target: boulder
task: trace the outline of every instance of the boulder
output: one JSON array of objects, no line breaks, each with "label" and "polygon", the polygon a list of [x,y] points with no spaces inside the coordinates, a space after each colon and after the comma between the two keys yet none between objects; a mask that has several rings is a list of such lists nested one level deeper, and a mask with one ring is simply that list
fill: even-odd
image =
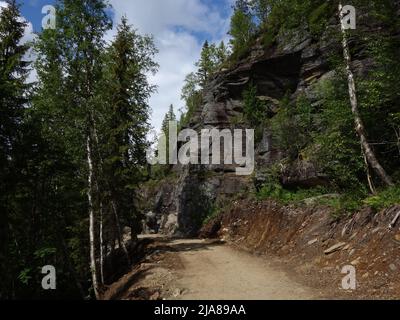
[{"label": "boulder", "polygon": [[291,188],[295,187],[310,188],[320,186],[325,186],[329,184],[328,178],[325,174],[321,173],[313,163],[306,161],[302,160],[298,160],[292,164],[284,166],[281,173],[281,182],[284,187]]}]

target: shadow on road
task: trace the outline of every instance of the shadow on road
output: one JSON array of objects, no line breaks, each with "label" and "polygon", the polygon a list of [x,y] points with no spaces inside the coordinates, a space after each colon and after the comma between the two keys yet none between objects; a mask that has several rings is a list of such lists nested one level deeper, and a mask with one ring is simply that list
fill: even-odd
[{"label": "shadow on road", "polygon": [[221,246],[225,245],[225,243],[219,240],[209,241],[200,240],[196,239],[185,239],[187,240],[180,239],[176,239],[165,238],[161,239],[157,239],[157,245],[153,247],[153,252],[157,251],[166,252],[194,252],[202,250],[209,250],[214,247]]}]

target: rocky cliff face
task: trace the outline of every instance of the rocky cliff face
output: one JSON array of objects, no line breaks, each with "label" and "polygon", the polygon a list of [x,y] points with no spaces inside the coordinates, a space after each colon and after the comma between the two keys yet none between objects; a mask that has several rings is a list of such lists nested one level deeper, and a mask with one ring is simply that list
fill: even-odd
[{"label": "rocky cliff face", "polygon": [[[250,128],[244,120],[242,94],[251,82],[257,87],[259,99],[267,102],[269,116],[273,117],[282,98],[289,93],[290,99],[294,101],[300,94],[305,94],[314,105],[319,104],[315,89],[319,81],[331,77],[334,72],[329,69],[328,58],[331,51],[340,48],[330,34],[331,28],[339,28],[334,18],[332,24],[317,42],[306,29],[279,36],[274,46],[264,47],[260,38],[251,49],[247,57],[230,70],[224,70],[217,74],[204,91],[203,104],[190,120],[190,128],[196,130],[215,128],[221,129]],[[162,232],[169,233],[178,233],[188,236],[196,235],[205,217],[211,214],[215,207],[230,201],[242,193],[246,193],[264,179],[262,169],[267,167],[283,158],[285,151],[275,147],[269,129],[265,128],[262,140],[256,144],[256,173],[252,176],[237,176],[233,167],[228,165],[212,166],[176,166],[173,170],[178,177],[173,182],[159,187],[151,215]],[[326,178],[314,164],[299,160],[293,165],[282,168],[281,180],[284,185],[310,187],[326,183]],[[353,64],[355,72],[364,73],[372,62],[356,53]]]}]

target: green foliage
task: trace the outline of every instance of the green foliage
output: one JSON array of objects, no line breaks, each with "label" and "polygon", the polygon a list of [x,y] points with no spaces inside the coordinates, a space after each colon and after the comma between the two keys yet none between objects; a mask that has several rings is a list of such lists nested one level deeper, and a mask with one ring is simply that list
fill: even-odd
[{"label": "green foliage", "polygon": [[270,30],[266,30],[262,32],[262,42],[263,46],[267,48],[272,46],[276,39],[276,35]]},{"label": "green foliage", "polygon": [[99,99],[102,103],[101,118],[99,133],[103,142],[102,145],[103,171],[105,183],[108,187],[110,195],[118,205],[119,216],[125,217],[125,224],[138,224],[137,217],[138,213],[136,201],[138,185],[145,179],[146,153],[148,146],[147,135],[150,128],[149,121],[150,107],[147,101],[156,88],[148,82],[148,74],[155,74],[158,66],[154,61],[154,56],[157,52],[151,36],[141,35],[128,24],[127,20],[124,16],[117,30],[117,34],[113,42],[104,55],[104,64],[103,79],[99,86]]},{"label": "green foliage", "polygon": [[362,199],[365,198],[366,194],[358,193],[353,194],[347,193],[348,194],[343,194],[338,197],[327,198],[323,198],[319,199],[318,203],[329,207],[333,210],[332,212],[333,216],[339,218],[343,216],[348,216],[353,214],[362,208]]},{"label": "green foliage", "polygon": [[[100,89],[103,82],[105,44],[103,39],[105,32],[111,28],[111,22],[106,12],[107,4],[102,0],[90,1],[65,0],[58,2],[56,30],[44,30],[36,40],[35,49],[38,55],[36,66],[38,82],[30,111],[29,124],[37,124],[39,130],[35,134],[40,142],[40,157],[27,156],[27,161],[32,165],[30,169],[34,174],[40,187],[31,190],[34,195],[32,208],[35,218],[39,223],[32,227],[35,232],[25,263],[43,265],[44,261],[55,266],[60,279],[57,284],[59,296],[85,297],[84,288],[91,286],[87,282],[89,271],[89,245],[87,212],[88,206],[86,195],[88,170],[86,148],[87,137],[90,137],[95,175],[96,190],[92,192],[96,220],[103,192],[109,185],[106,168],[102,166],[108,159],[103,153],[99,143],[106,144],[105,122],[112,117],[110,110],[105,111],[103,102],[107,101],[106,91]],[[37,292],[41,288],[34,288],[31,297],[39,297],[45,293]],[[27,204],[27,198],[18,202]],[[99,91],[104,95],[99,99]],[[25,288],[26,294],[30,291]]]},{"label": "green foliage", "polygon": [[272,7],[276,4],[277,0],[251,0],[250,2],[250,6],[254,14],[258,21],[262,24],[266,22],[271,12]]},{"label": "green foliage", "polygon": [[20,16],[19,8],[15,2],[9,2],[7,7],[2,9],[0,15],[0,112],[1,116],[0,137],[0,203],[5,203],[6,194],[13,191],[8,189],[13,186],[6,187],[3,182],[7,180],[12,181],[13,173],[13,166],[10,160],[13,156],[13,150],[17,144],[20,133],[20,123],[23,116],[29,87],[25,82],[29,69],[29,63],[23,60],[23,56],[27,53],[28,45],[21,45],[20,42],[24,34],[24,31],[27,24]]},{"label": "green foliage", "polygon": [[386,208],[389,208],[400,203],[400,189],[398,185],[396,186],[381,190],[375,195],[369,195],[365,191],[364,193],[360,192],[346,193],[334,198],[321,198],[318,203],[321,205],[326,205],[331,207],[334,211],[334,215],[338,217],[345,215],[350,215],[359,210],[364,206],[372,207],[375,211],[379,211]]},{"label": "green foliage", "polygon": [[237,0],[234,8],[234,12],[231,18],[231,27],[229,32],[232,37],[231,44],[233,51],[230,60],[233,64],[248,54],[250,47],[255,43],[255,38],[261,34],[262,44],[267,47],[273,44],[278,34],[285,33],[296,30],[301,26],[308,27],[312,35],[316,37],[320,36],[324,31],[329,20],[335,15],[337,8],[337,4],[331,1],[315,0],[253,0],[249,1]]},{"label": "green foliage", "polygon": [[234,198],[223,198],[219,200],[219,202],[212,204],[208,207],[207,213],[204,215],[202,223],[203,226],[207,224],[216,219],[232,208],[234,200],[236,199],[247,198],[247,200],[249,196],[247,192],[245,193],[242,191],[235,195]]},{"label": "green foliage", "polygon": [[318,36],[322,34],[324,32],[327,25],[328,20],[333,16],[334,16],[333,6],[328,2],[323,2],[323,3],[314,9],[310,14],[308,20],[309,29],[314,36]]},{"label": "green foliage", "polygon": [[280,172],[278,166],[273,166],[265,172],[267,178],[265,182],[258,190],[255,197],[259,200],[273,199],[285,205],[293,204],[295,205],[304,204],[306,200],[311,200],[317,205],[323,205],[331,207],[333,209],[332,214],[338,217],[348,214],[352,214],[361,208],[364,202],[363,201],[367,195],[366,189],[362,191],[353,190],[352,192],[346,192],[342,194],[336,193],[341,190],[334,187],[317,186],[313,188],[303,189],[301,188],[287,189],[282,186],[280,182]]},{"label": "green foliage", "polygon": [[375,195],[369,197],[364,200],[363,203],[373,208],[378,211],[382,209],[391,207],[391,206],[400,204],[400,187],[398,184],[397,186],[391,187],[386,189],[379,192]]},{"label": "green foliage", "polygon": [[260,200],[270,199],[274,199],[284,204],[290,204],[292,203],[297,204],[307,199],[322,196],[328,194],[327,189],[323,187],[318,187],[310,189],[306,189],[290,190],[285,189],[278,183],[275,184],[263,186],[261,190],[258,192],[257,197]]},{"label": "green foliage", "polygon": [[[166,148],[165,150],[167,159],[169,159],[169,154],[170,150],[169,145],[169,136],[170,132],[169,128],[170,126],[170,122],[173,122],[177,120],[174,111],[173,105],[171,104],[168,111],[165,116],[162,123],[161,130],[164,135],[165,135],[166,141]],[[160,167],[154,168],[155,170],[153,173],[157,175],[162,174],[160,175],[164,176],[170,172],[171,166],[165,166],[161,165]],[[165,171],[164,174],[160,172]]]},{"label": "green foliage", "polygon": [[[322,31],[323,26],[325,25],[327,21],[334,13],[337,7],[334,3],[320,0],[302,0],[280,1],[273,0],[273,1],[259,0],[254,2],[259,4],[255,7],[256,12],[260,10],[264,12],[263,27],[267,26],[273,29],[277,32],[280,30],[289,30],[298,27],[299,25],[308,23],[309,27],[311,31]],[[268,5],[264,4],[268,1]]]},{"label": "green foliage", "polygon": [[213,206],[205,216],[202,223],[203,226],[206,225],[213,220],[219,216],[222,211],[222,209],[217,207]]},{"label": "green foliage", "polygon": [[48,247],[44,247],[39,249],[34,252],[34,255],[36,258],[43,259],[53,255],[56,254],[57,250],[56,248]]},{"label": "green foliage", "polygon": [[236,55],[243,50],[248,47],[248,45],[253,36],[256,29],[256,26],[253,20],[252,14],[249,11],[248,5],[246,5],[246,1],[238,0],[235,6],[234,12],[231,18],[229,35],[230,34],[232,38],[230,42],[233,51]]},{"label": "green foliage", "polygon": [[398,63],[398,57],[400,53],[400,42],[388,36],[383,35],[379,37],[369,35],[367,47],[369,56],[374,59],[374,65],[366,77],[358,82],[359,94],[359,102],[364,121],[368,129],[369,138],[375,149],[380,154],[386,154],[381,160],[384,167],[393,172],[400,162],[400,150],[399,146],[400,120],[399,114],[400,106],[400,93],[397,87],[400,80],[400,67]]},{"label": "green foliage", "polygon": [[279,165],[274,165],[263,171],[266,180],[264,182],[258,189],[256,193],[256,199],[260,200],[273,199],[281,203],[286,204],[297,204],[303,201],[303,200],[319,196],[330,193],[331,189],[322,186],[306,189],[296,188],[298,189],[288,189],[284,188],[280,182],[280,174],[281,174]]},{"label": "green foliage", "polygon": [[18,276],[18,280],[23,284],[25,285],[29,285],[29,283],[32,278],[33,277],[29,274],[33,271],[29,268],[24,268],[26,269],[22,270]]},{"label": "green foliage", "polygon": [[271,128],[276,145],[280,148],[285,151],[290,160],[295,160],[299,158],[302,152],[311,142],[313,138],[318,120],[315,114],[315,110],[305,96],[298,96],[296,103],[292,106],[287,95],[282,101],[277,115],[270,120],[269,124]]},{"label": "green foliage", "polygon": [[179,123],[180,127],[184,127],[188,125],[190,120],[194,113],[201,105],[203,101],[203,97],[202,93],[200,89],[200,85],[197,76],[193,73],[191,73],[186,76],[184,83],[181,93],[181,97],[185,104],[185,110],[181,110],[181,114]]},{"label": "green foliage", "polygon": [[204,88],[208,81],[215,68],[215,62],[213,58],[214,57],[216,53],[216,49],[214,45],[209,45],[208,41],[205,41],[205,42],[202,48],[200,60],[196,63],[196,67],[198,68],[197,74],[197,78],[201,87]]},{"label": "green foliage", "polygon": [[169,122],[174,121],[176,121],[176,114],[175,116],[173,105],[170,105],[169,109],[165,116],[163,120],[161,129],[164,134],[168,137],[169,135]]},{"label": "green foliage", "polygon": [[320,84],[318,89],[322,102],[323,108],[320,114],[320,129],[315,135],[315,144],[319,147],[313,157],[315,161],[319,164],[322,170],[328,174],[333,183],[337,186],[348,190],[355,189],[359,190],[365,188],[363,187],[366,177],[366,172],[364,160],[362,156],[361,147],[356,135],[354,127],[354,121],[348,101],[348,97],[347,84],[343,77],[338,76],[332,80],[328,80]]},{"label": "green foliage", "polygon": [[229,52],[222,40],[218,46],[214,43],[210,44],[206,40],[202,48],[199,61],[194,65],[198,68],[196,74],[189,74],[188,77],[191,77],[190,81],[195,81],[197,85],[204,89],[211,77],[223,64],[227,58],[229,54]]},{"label": "green foliage", "polygon": [[179,122],[179,126],[182,128],[188,125],[195,111],[201,106],[203,99],[202,91],[209,82],[212,76],[224,66],[229,56],[230,52],[222,40],[218,46],[214,43],[210,44],[207,40],[202,47],[200,60],[195,65],[198,71],[190,73],[186,76],[181,93],[181,98],[185,103],[185,107],[180,110],[181,114]]},{"label": "green foliage", "polygon": [[[149,127],[149,111],[148,98],[155,88],[146,80],[158,68],[152,59],[156,51],[151,37],[138,35],[123,19],[113,43],[108,47],[104,41],[105,32],[111,28],[111,22],[107,13],[108,5],[102,0],[62,0],[57,3],[57,29],[48,29],[39,34],[34,44],[37,55],[36,68],[39,80],[32,93],[26,82],[28,63],[22,60],[28,46],[19,44],[24,33],[25,23],[20,17],[18,7],[11,5],[0,12],[0,96],[1,120],[0,143],[0,211],[0,270],[3,275],[0,281],[0,299],[17,298],[69,298],[86,297],[90,286],[88,219],[88,192],[87,137],[91,137],[94,179],[92,189],[95,222],[100,220],[100,207],[103,211],[103,236],[109,251],[116,238],[115,226],[116,220],[111,210],[111,198],[116,204],[120,224],[133,227],[133,234],[138,231],[137,187],[145,177],[145,152]],[[48,263],[57,268],[57,292],[44,292],[40,286],[40,268]],[[99,240],[98,223],[96,223],[95,240],[98,249]]]},{"label": "green foliage", "polygon": [[251,82],[247,89],[243,91],[243,102],[244,116],[250,125],[251,127],[255,129],[255,135],[256,141],[260,141],[262,139],[264,130],[263,125],[265,124],[265,120],[267,111],[267,107],[265,103],[258,98],[257,91],[257,87]]},{"label": "green foliage", "polygon": [[[359,140],[354,128],[354,119],[349,102],[347,78],[343,66],[343,55],[332,51],[330,62],[335,74],[323,81],[319,81],[311,90],[318,95],[312,105],[305,97],[300,96],[295,103],[286,98],[282,100],[278,114],[269,121],[269,125],[273,132],[274,142],[279,149],[286,151],[286,161],[292,162],[299,158],[310,160],[329,176],[331,183],[329,190],[317,190],[315,194],[331,191],[342,194],[338,197],[318,197],[318,202],[332,207],[337,215],[354,212],[366,204],[379,209],[398,203],[398,186],[380,192],[375,196],[368,197],[367,171]],[[353,55],[357,56],[361,54],[363,59],[367,56],[373,59],[374,64],[368,67],[368,74],[361,76],[356,73],[356,80],[360,112],[367,128],[368,138],[379,158],[394,178],[398,180],[399,146],[399,93],[396,87],[400,80],[400,70],[397,62],[399,54],[398,39],[392,36],[399,22],[393,13],[395,11],[390,2],[374,3],[359,0],[355,2],[361,10],[369,10],[368,23],[384,24],[385,28],[381,32],[365,34],[365,30],[353,32],[352,36],[356,44],[353,49]],[[291,29],[303,20],[295,15],[300,14],[307,19],[310,30],[314,35],[320,35],[325,29],[326,23],[336,9],[331,3],[314,1],[292,2],[294,11],[286,21],[281,21],[288,9],[287,3],[283,1],[271,7],[266,23],[272,28],[275,23],[280,30]],[[300,201],[305,197],[313,195],[315,190],[285,190],[280,184],[278,172],[260,188],[258,196],[262,198],[271,197],[286,203]]]},{"label": "green foliage", "polygon": [[225,41],[221,41],[218,47],[215,48],[215,65],[217,69],[221,67],[224,64],[228,57],[230,53],[229,49],[226,46],[224,42]]},{"label": "green foliage", "polygon": [[[40,215],[52,207],[54,203],[47,204],[46,200],[50,200],[54,194],[46,194],[48,184],[52,178],[55,184],[57,180],[52,175],[52,171],[45,171],[46,167],[40,165],[45,157],[42,153],[47,146],[38,134],[39,123],[30,121],[28,108],[31,95],[31,86],[26,84],[27,77],[29,70],[29,63],[23,59],[29,48],[28,44],[21,45],[21,41],[27,24],[20,14],[19,6],[13,1],[7,1],[7,6],[2,8],[0,15],[0,213],[0,271],[2,275],[0,281],[0,299],[9,299],[17,297],[27,297],[38,289],[27,286],[34,279],[37,263],[32,257],[33,252],[44,242],[55,234],[46,226],[45,217]],[[64,268],[60,267],[61,273]]]}]

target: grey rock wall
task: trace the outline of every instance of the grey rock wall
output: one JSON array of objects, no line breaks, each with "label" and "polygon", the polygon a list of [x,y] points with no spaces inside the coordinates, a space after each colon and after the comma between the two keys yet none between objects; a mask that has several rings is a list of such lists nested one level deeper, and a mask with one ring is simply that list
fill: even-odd
[{"label": "grey rock wall", "polygon": [[[243,129],[248,127],[243,118],[242,92],[252,83],[257,86],[260,100],[268,101],[269,109],[267,113],[271,118],[279,107],[279,101],[289,92],[293,101],[301,94],[306,94],[312,102],[318,104],[318,97],[315,93],[315,86],[319,81],[331,77],[334,73],[329,67],[328,58],[331,51],[338,47],[329,34],[330,27],[320,41],[316,42],[306,30],[280,36],[275,47],[263,48],[259,40],[247,58],[241,61],[232,70],[225,70],[216,75],[204,91],[203,104],[190,121],[190,127],[198,132],[202,129]],[[255,182],[263,183],[262,170],[283,159],[285,155],[285,150],[280,150],[273,145],[273,138],[269,130],[265,128],[263,138],[256,146],[256,171],[251,177],[236,176],[232,165],[176,167],[175,170],[179,176],[177,183],[161,190],[161,202],[156,210],[157,214],[162,216],[161,231],[186,236],[195,236],[199,230],[203,221],[219,203],[232,201],[237,194],[251,191],[255,186]],[[300,160],[293,165],[282,167],[281,180],[286,187],[310,187],[327,184],[327,179],[318,169],[315,164]],[[365,73],[372,61],[356,57],[353,66],[356,73]]]}]

